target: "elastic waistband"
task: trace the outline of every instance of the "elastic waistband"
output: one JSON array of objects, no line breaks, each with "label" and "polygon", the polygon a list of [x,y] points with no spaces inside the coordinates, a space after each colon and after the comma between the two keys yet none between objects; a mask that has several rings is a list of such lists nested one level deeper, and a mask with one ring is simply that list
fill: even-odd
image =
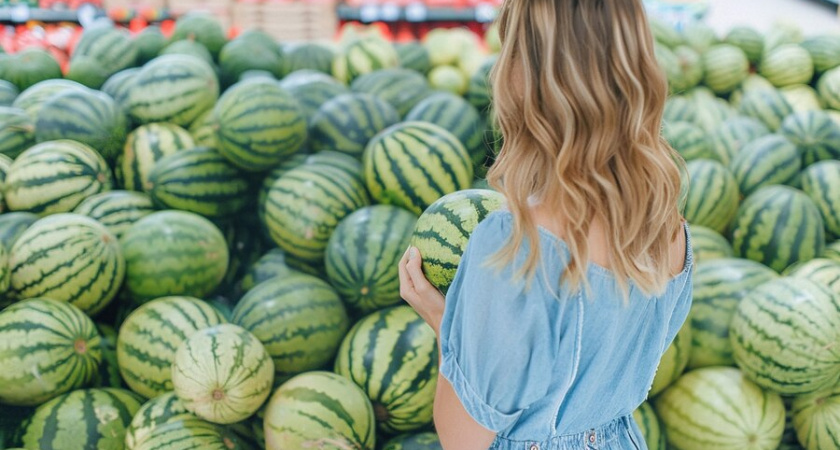
[{"label": "elastic waistband", "polygon": [[602,448],[609,443],[627,435],[631,431],[632,415],[627,415],[613,420],[601,426],[584,431],[568,434],[557,435],[542,441],[519,440],[502,437],[497,437],[491,449],[498,450],[550,450],[579,449],[583,448],[592,449]]}]

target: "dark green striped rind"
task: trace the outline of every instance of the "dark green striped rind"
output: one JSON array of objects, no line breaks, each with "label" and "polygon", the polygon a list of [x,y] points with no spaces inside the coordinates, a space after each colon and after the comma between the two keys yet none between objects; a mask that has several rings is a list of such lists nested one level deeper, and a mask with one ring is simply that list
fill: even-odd
[{"label": "dark green striped rind", "polygon": [[764,186],[780,184],[795,185],[799,180],[799,174],[802,167],[800,153],[796,146],[783,136],[775,134],[762,137],[746,145],[731,161],[729,168],[738,184],[741,195],[748,196]]},{"label": "dark green striped rind", "polygon": [[216,17],[208,13],[202,12],[191,12],[178,18],[172,35],[170,39],[172,41],[187,40],[194,41],[204,46],[214,57],[218,56],[227,39],[225,30]]},{"label": "dark green striped rind", "polygon": [[179,40],[171,43],[161,50],[160,55],[187,55],[196,57],[204,61],[210,65],[214,65],[214,60],[208,49],[202,43],[191,40]]},{"label": "dark green striped rind", "polygon": [[274,378],[274,365],[270,356],[261,343],[250,333],[237,325],[223,324],[197,331],[179,347],[172,365],[172,381],[176,395],[181,399],[188,411],[205,420],[220,424],[230,424],[242,421],[254,414],[270,395]]},{"label": "dark green striped rind", "polygon": [[135,392],[147,398],[151,398],[173,390],[171,379],[171,365],[178,347],[196,331],[227,322],[217,310],[202,300],[190,297],[163,297],[142,305],[130,314],[120,327],[117,343],[117,356],[120,372],[129,387]]},{"label": "dark green striped rind", "polygon": [[785,277],[765,283],[752,291],[740,302],[731,323],[730,333],[734,359],[747,376],[761,386],[784,395],[798,395],[807,394],[834,386],[840,381],[840,349],[834,344],[840,337],[836,324],[840,318],[840,298],[832,293],[826,285],[805,279]]},{"label": "dark green striped rind", "polygon": [[15,297],[21,299],[37,297],[45,297],[70,303],[91,315],[101,311],[117,294],[126,272],[126,266],[118,240],[109,230],[93,219],[78,214],[68,213],[54,215],[40,220],[23,232],[10,251],[11,288]]},{"label": "dark green striped rind", "polygon": [[738,211],[739,194],[737,182],[729,170],[717,161],[701,159],[688,162],[687,168],[690,179],[689,189],[684,216],[691,223],[707,227],[721,233],[725,232]]},{"label": "dark green striped rind", "polygon": [[322,44],[311,42],[304,42],[300,43],[287,44],[283,47],[282,70],[282,74],[289,74],[299,70],[313,70],[327,74],[331,74],[332,68],[332,64],[335,54],[331,48]]},{"label": "dark green striped rind", "polygon": [[783,87],[798,84],[806,84],[810,82],[814,74],[814,66],[809,52],[800,46],[795,44],[785,44],[765,53],[759,68],[759,73],[772,83],[775,87]]},{"label": "dark green striped rind", "polygon": [[169,392],[156,397],[146,402],[142,406],[134,415],[126,433],[125,446],[126,450],[132,450],[139,447],[142,444],[155,432],[157,428],[165,424],[185,419],[197,419],[194,415],[188,412],[183,404],[177,397],[174,392]]},{"label": "dark green striped rind", "polygon": [[296,374],[320,368],[331,361],[350,325],[344,305],[335,290],[326,283],[312,276],[299,273],[289,273],[283,276],[275,277],[257,285],[245,294],[233,311],[232,322],[251,332],[263,344],[273,360],[278,381],[282,381]]},{"label": "dark green striped rind", "polygon": [[430,432],[422,432],[424,433],[411,434],[399,436],[389,441],[384,445],[383,450],[443,450],[437,434]]},{"label": "dark green striped rind", "polygon": [[10,107],[0,106],[0,153],[14,159],[31,146],[35,144],[35,137],[34,133],[35,127],[34,120],[22,109]]},{"label": "dark green striped rind", "polygon": [[478,167],[485,162],[487,152],[484,140],[485,122],[476,109],[462,98],[450,93],[437,93],[426,98],[413,107],[406,116],[405,121],[421,121],[435,124],[449,131],[458,138],[470,154],[474,166]]},{"label": "dark green striped rind", "polygon": [[719,44],[712,47],[703,54],[703,65],[705,69],[704,83],[713,90],[716,94],[725,94],[731,92],[740,85],[749,74],[750,64],[747,56],[743,50],[733,45],[725,44]]},{"label": "dark green striped rind", "polygon": [[419,215],[430,205],[446,194],[469,188],[473,178],[473,168],[468,152],[456,137],[439,126],[423,122],[403,122],[387,129],[375,137],[369,144],[364,154],[365,178],[368,189],[374,199],[380,203],[401,206]]},{"label": "dark green striped rind", "polygon": [[785,409],[780,395],[762,389],[744,376],[735,368],[715,367],[699,369],[688,373],[662,394],[654,400],[654,406],[667,436],[669,446],[685,450],[732,449],[775,449],[781,440],[785,425]]},{"label": "dark green striped rind", "polygon": [[840,124],[833,121],[830,115],[823,111],[802,111],[789,116],[785,119],[779,132],[796,145],[801,153],[803,165],[806,166],[822,160],[840,160]]},{"label": "dark green striped rind", "polygon": [[315,114],[324,103],[331,99],[350,92],[349,88],[328,75],[320,72],[308,70],[303,70],[292,73],[279,82],[280,86],[288,92],[297,100],[298,104],[308,121],[310,122]]},{"label": "dark green striped rind", "polygon": [[[279,47],[270,36],[251,37],[257,33],[261,35],[265,33],[257,30],[250,30],[237,38],[228,42],[222,50],[219,56],[219,64],[223,86],[229,86],[245,78],[246,73],[258,71],[264,74],[269,73],[274,77],[278,78],[282,77],[282,62]],[[264,38],[269,42],[261,42]]]},{"label": "dark green striped rind", "polygon": [[795,265],[788,268],[784,275],[796,278],[801,278],[825,284],[836,295],[840,295],[840,262],[825,258],[817,258],[807,262]]},{"label": "dark green striped rind", "polygon": [[397,67],[399,63],[398,55],[391,43],[377,36],[365,36],[352,40],[344,45],[334,59],[332,67],[332,73],[341,83],[348,84],[361,75],[373,72],[380,69]]},{"label": "dark green striped rind", "polygon": [[217,134],[220,153],[238,167],[244,170],[257,172],[269,170],[300,149],[307,137],[306,119],[293,97],[274,81],[261,78],[242,81],[226,91],[214,108],[213,120],[218,125]]},{"label": "dark green striped rind", "polygon": [[11,106],[15,99],[19,94],[19,92],[16,86],[10,82],[3,79],[0,83],[0,106]]},{"label": "dark green striped rind", "polygon": [[197,119],[193,123],[190,127],[189,131],[197,146],[219,149],[219,143],[216,131],[216,125],[213,114],[213,110],[208,110]]},{"label": "dark green striped rind", "polygon": [[100,337],[92,320],[77,308],[66,303],[40,297],[15,303],[0,312],[0,363],[4,369],[0,375],[0,402],[12,405],[38,405],[66,392],[89,385],[94,380],[102,357]]},{"label": "dark green striped rind", "polygon": [[663,115],[663,121],[667,123],[685,122],[692,123],[696,123],[697,112],[694,108],[691,101],[685,96],[675,95],[668,98],[665,105],[665,109]]},{"label": "dark green striped rind", "polygon": [[467,92],[464,97],[472,105],[482,114],[488,114],[491,104],[491,88],[489,80],[490,73],[498,57],[493,55],[487,58],[476,72],[471,76]]},{"label": "dark green striped rind", "polygon": [[229,218],[239,213],[249,202],[250,185],[244,174],[214,149],[203,147],[196,147],[171,154],[156,162],[149,174],[145,189],[157,206],[164,208],[193,212],[209,218],[218,219]]},{"label": "dark green striped rind", "polygon": [[334,372],[351,380],[363,389],[373,404],[379,430],[388,433],[393,433],[417,430],[431,423],[438,370],[438,351],[434,332],[410,306],[397,306],[373,313],[359,321],[347,334],[339,349]]},{"label": "dark green striped rind", "polygon": [[347,448],[361,450],[373,450],[375,446],[375,421],[373,408],[364,391],[350,381],[334,373],[317,371],[299,375],[288,381],[275,391],[266,409],[265,422],[266,448],[301,448],[314,447],[323,443],[336,442],[339,448]]},{"label": "dark green striped rind", "polygon": [[415,41],[414,42],[398,43],[394,45],[397,52],[399,61],[399,66],[408,69],[412,70],[425,75],[431,70],[432,66],[429,53],[423,45]]},{"label": "dark green striped rind", "polygon": [[24,110],[30,117],[34,123],[41,105],[54,95],[65,90],[85,90],[85,86],[73,81],[64,79],[53,79],[40,82],[21,92],[11,106]]},{"label": "dark green striped rind", "polygon": [[709,228],[698,225],[691,224],[690,229],[694,259],[698,262],[731,257],[735,254],[730,243],[719,233]]},{"label": "dark green striped rind", "polygon": [[24,212],[13,212],[0,215],[0,245],[9,251],[23,232],[39,219],[36,214]]},{"label": "dark green striped rind", "polygon": [[490,213],[502,207],[505,200],[502,194],[491,190],[469,189],[446,195],[428,207],[417,221],[410,244],[418,249],[423,261],[423,271],[430,282],[445,294],[453,279],[470,236],[477,225]]},{"label": "dark green striped rind", "polygon": [[125,108],[126,103],[133,83],[138,73],[140,72],[141,68],[133,68],[118,72],[111,76],[103,85],[101,89],[102,92],[110,96],[121,108]]},{"label": "dark green striped rind", "polygon": [[227,270],[229,254],[226,241],[220,230],[208,220],[193,213],[172,210],[153,213],[137,221],[120,239],[127,265],[126,286],[131,296],[140,301],[171,295],[185,295],[201,298],[214,291],[221,282]]},{"label": "dark green striped rind", "polygon": [[794,112],[792,107],[782,94],[777,89],[762,89],[764,88],[746,91],[741,99],[738,109],[740,114],[758,119],[772,131],[778,130],[781,126],[784,119]]},{"label": "dark green striped rind", "polygon": [[378,97],[393,106],[400,117],[404,117],[417,104],[431,93],[431,89],[425,77],[417,72],[402,68],[394,68],[380,70],[359,76],[353,82],[350,89],[354,92],[371,94]]},{"label": "dark green striped rind", "polygon": [[745,200],[740,207],[732,227],[731,239],[736,256],[760,262],[779,272],[794,263],[809,260],[821,254],[825,245],[823,220],[818,209],[810,198],[802,192],[786,186],[769,186],[760,189]]},{"label": "dark green striped rind", "polygon": [[126,190],[142,191],[148,180],[148,175],[155,163],[164,157],[178,151],[194,147],[195,143],[192,137],[188,131],[176,125],[167,123],[155,123],[141,126],[128,135],[123,154],[117,161],[116,177],[119,185]]},{"label": "dark green striped rind", "polygon": [[0,69],[3,79],[12,83],[20,90],[24,90],[42,81],[60,78],[62,77],[62,69],[51,53],[44,48],[33,47],[21,49],[13,54],[0,54]]},{"label": "dark green striped rind", "polygon": [[832,34],[824,34],[811,37],[799,44],[808,51],[813,61],[815,72],[819,74],[840,66],[840,37]]},{"label": "dark green striped rind", "polygon": [[23,442],[25,448],[56,449],[91,449],[102,450],[123,448],[126,431],[134,415],[141,406],[141,399],[129,391],[111,388],[77,390],[53,399],[37,408],[34,415],[25,427]]},{"label": "dark green striped rind", "polygon": [[667,142],[687,161],[697,159],[709,159],[724,162],[726,155],[716,153],[712,148],[706,132],[698,126],[688,122],[670,122],[664,124],[662,133]]},{"label": "dark green striped rind", "polygon": [[750,62],[754,64],[759,63],[762,57],[764,48],[764,36],[752,27],[746,26],[736,26],[729,30],[724,40],[727,43],[738,47],[743,50]]},{"label": "dark green striped rind", "polygon": [[837,240],[832,243],[826,246],[825,250],[821,256],[825,258],[840,262],[840,240]]},{"label": "dark green striped rind", "polygon": [[791,410],[793,424],[799,441],[806,449],[823,449],[840,448],[840,437],[837,432],[840,428],[840,384],[838,386],[794,399]]},{"label": "dark green striped rind", "polygon": [[377,205],[360,209],[342,220],[330,238],[326,252],[326,269],[329,282],[334,286],[353,313],[367,314],[381,308],[401,303],[398,264],[410,241],[417,218],[414,214],[403,209],[386,205]]},{"label": "dark green striped rind", "polygon": [[73,213],[84,215],[94,219],[106,227],[115,237],[119,238],[138,220],[155,211],[151,198],[146,194],[130,191],[116,190],[90,196],[74,209]]},{"label": "dark green striped rind", "polygon": [[735,310],[743,297],[760,285],[779,276],[775,271],[759,263],[745,259],[726,258],[698,263],[694,276],[693,300],[690,317],[692,336],[689,369],[711,366],[734,366],[735,362],[732,355],[729,328]]},{"label": "dark green striped rind", "polygon": [[[102,25],[86,29],[73,51],[73,58],[86,57],[96,61],[103,71],[109,75],[131,67],[135,64],[138,54],[137,48],[131,37],[130,33],[125,29]],[[97,88],[100,86],[92,86]]]},{"label": "dark green striped rind", "polygon": [[251,265],[240,280],[238,280],[234,289],[234,298],[238,299],[259,284],[275,277],[285,277],[298,272],[292,267],[293,263],[288,260],[288,256],[279,248],[274,248],[267,252]]},{"label": "dark green striped rind", "polygon": [[742,148],[751,142],[770,133],[769,129],[759,120],[751,117],[738,116],[727,120],[710,132],[707,136],[712,153],[722,157],[721,162],[726,165],[740,152]]},{"label": "dark green striped rind", "polygon": [[151,432],[143,442],[133,447],[126,446],[126,450],[252,450],[254,449],[230,428],[208,422],[193,416],[170,421],[159,425]]},{"label": "dark green striped rind", "polygon": [[676,381],[678,380],[685,370],[690,359],[690,355],[692,347],[692,326],[686,321],[678,332],[674,340],[663,355],[659,363],[656,374],[651,387],[648,393],[649,397],[654,397]]},{"label": "dark green striped rind", "polygon": [[311,119],[309,145],[313,152],[328,151],[337,151],[357,158],[361,158],[367,144],[376,134],[400,121],[400,117],[394,108],[387,102],[371,94],[359,93],[340,95],[324,103]]},{"label": "dark green striped rind", "polygon": [[265,201],[265,225],[272,239],[278,246],[289,254],[305,262],[319,262],[323,261],[329,237],[342,219],[354,211],[369,204],[370,200],[362,182],[345,171],[323,165],[304,165],[288,172],[273,184]]},{"label": "dark green striped rind", "polygon": [[653,408],[648,402],[644,402],[638,409],[634,411],[633,416],[644,437],[649,450],[666,450],[666,437],[659,420]]},{"label": "dark green striped rind", "polygon": [[840,161],[822,161],[807,168],[802,172],[801,179],[802,188],[818,208],[822,216],[827,236],[834,239],[840,238]]},{"label": "dark green striped rind", "polygon": [[143,67],[134,80],[127,103],[127,109],[132,119],[142,124],[154,122],[167,122],[184,127],[188,126],[204,112],[212,108],[219,96],[219,83],[213,68],[204,61],[196,57],[188,55],[165,55],[154,59]]},{"label": "dark green striped rind", "polygon": [[840,110],[840,68],[834,68],[824,73],[819,79],[817,83],[818,92],[823,103],[829,108],[836,110]]},{"label": "dark green striped rind", "polygon": [[112,175],[106,162],[96,151],[83,144],[68,140],[60,140],[41,143],[27,150],[14,161],[6,178],[3,194],[8,208],[13,211],[29,211],[43,216],[51,214],[71,211],[88,196],[110,190]]}]

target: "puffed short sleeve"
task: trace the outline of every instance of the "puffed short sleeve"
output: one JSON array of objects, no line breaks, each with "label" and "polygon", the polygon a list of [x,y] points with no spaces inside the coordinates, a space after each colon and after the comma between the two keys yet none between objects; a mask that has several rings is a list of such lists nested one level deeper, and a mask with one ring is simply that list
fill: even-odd
[{"label": "puffed short sleeve", "polygon": [[546,307],[547,302],[556,300],[529,296],[524,283],[513,281],[513,269],[498,270],[485,264],[486,260],[505,244],[506,228],[497,215],[492,215],[476,228],[468,244],[453,282],[447,293],[445,309],[440,332],[442,358],[440,372],[451,384],[466,410],[480,425],[494,432],[502,431],[513,425],[524,410],[546,394],[557,349]]}]

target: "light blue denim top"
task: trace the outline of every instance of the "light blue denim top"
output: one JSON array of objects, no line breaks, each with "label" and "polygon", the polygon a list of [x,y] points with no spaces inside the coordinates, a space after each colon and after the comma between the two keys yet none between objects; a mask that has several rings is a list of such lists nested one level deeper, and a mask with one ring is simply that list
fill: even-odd
[{"label": "light blue denim top", "polygon": [[[544,229],[540,229],[541,264],[546,265],[544,275],[539,269],[528,290],[524,281],[514,281],[515,267],[522,263],[529,249],[524,245],[516,264],[500,270],[483,264],[506,243],[512,231],[513,218],[510,212],[503,210],[490,214],[473,232],[447,297],[440,333],[442,358],[441,373],[449,381],[468,412],[479,424],[498,433],[500,440],[547,442],[552,438],[586,432],[608,426],[629,415],[645,400],[659,361],[687,317],[691,301],[693,257],[688,241],[684,270],[670,281],[664,293],[656,297],[647,296],[631,283],[629,305],[624,305],[612,271],[592,263],[587,267],[587,278],[592,290],[573,292],[558,288],[560,277],[569,258],[569,251],[564,242]],[[492,448],[508,448],[496,442]]]}]

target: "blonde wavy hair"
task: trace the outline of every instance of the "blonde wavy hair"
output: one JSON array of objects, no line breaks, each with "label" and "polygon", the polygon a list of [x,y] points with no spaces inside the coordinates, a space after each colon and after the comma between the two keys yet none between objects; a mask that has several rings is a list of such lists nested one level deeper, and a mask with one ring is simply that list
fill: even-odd
[{"label": "blonde wavy hair", "polygon": [[490,184],[505,195],[514,218],[513,236],[494,258],[494,265],[512,264],[527,238],[531,250],[518,275],[532,278],[540,261],[538,228],[529,207],[533,198],[557,213],[571,257],[562,279],[574,288],[587,287],[585,273],[589,260],[588,234],[594,218],[604,226],[609,247],[610,267],[627,299],[630,279],[646,294],[661,293],[671,276],[671,244],[682,230],[679,202],[681,157],[661,138],[661,120],[668,91],[667,82],[654,56],[654,44],[641,0],[506,0],[498,16],[502,49],[491,75],[494,113],[503,137],[503,146],[487,177]]}]

